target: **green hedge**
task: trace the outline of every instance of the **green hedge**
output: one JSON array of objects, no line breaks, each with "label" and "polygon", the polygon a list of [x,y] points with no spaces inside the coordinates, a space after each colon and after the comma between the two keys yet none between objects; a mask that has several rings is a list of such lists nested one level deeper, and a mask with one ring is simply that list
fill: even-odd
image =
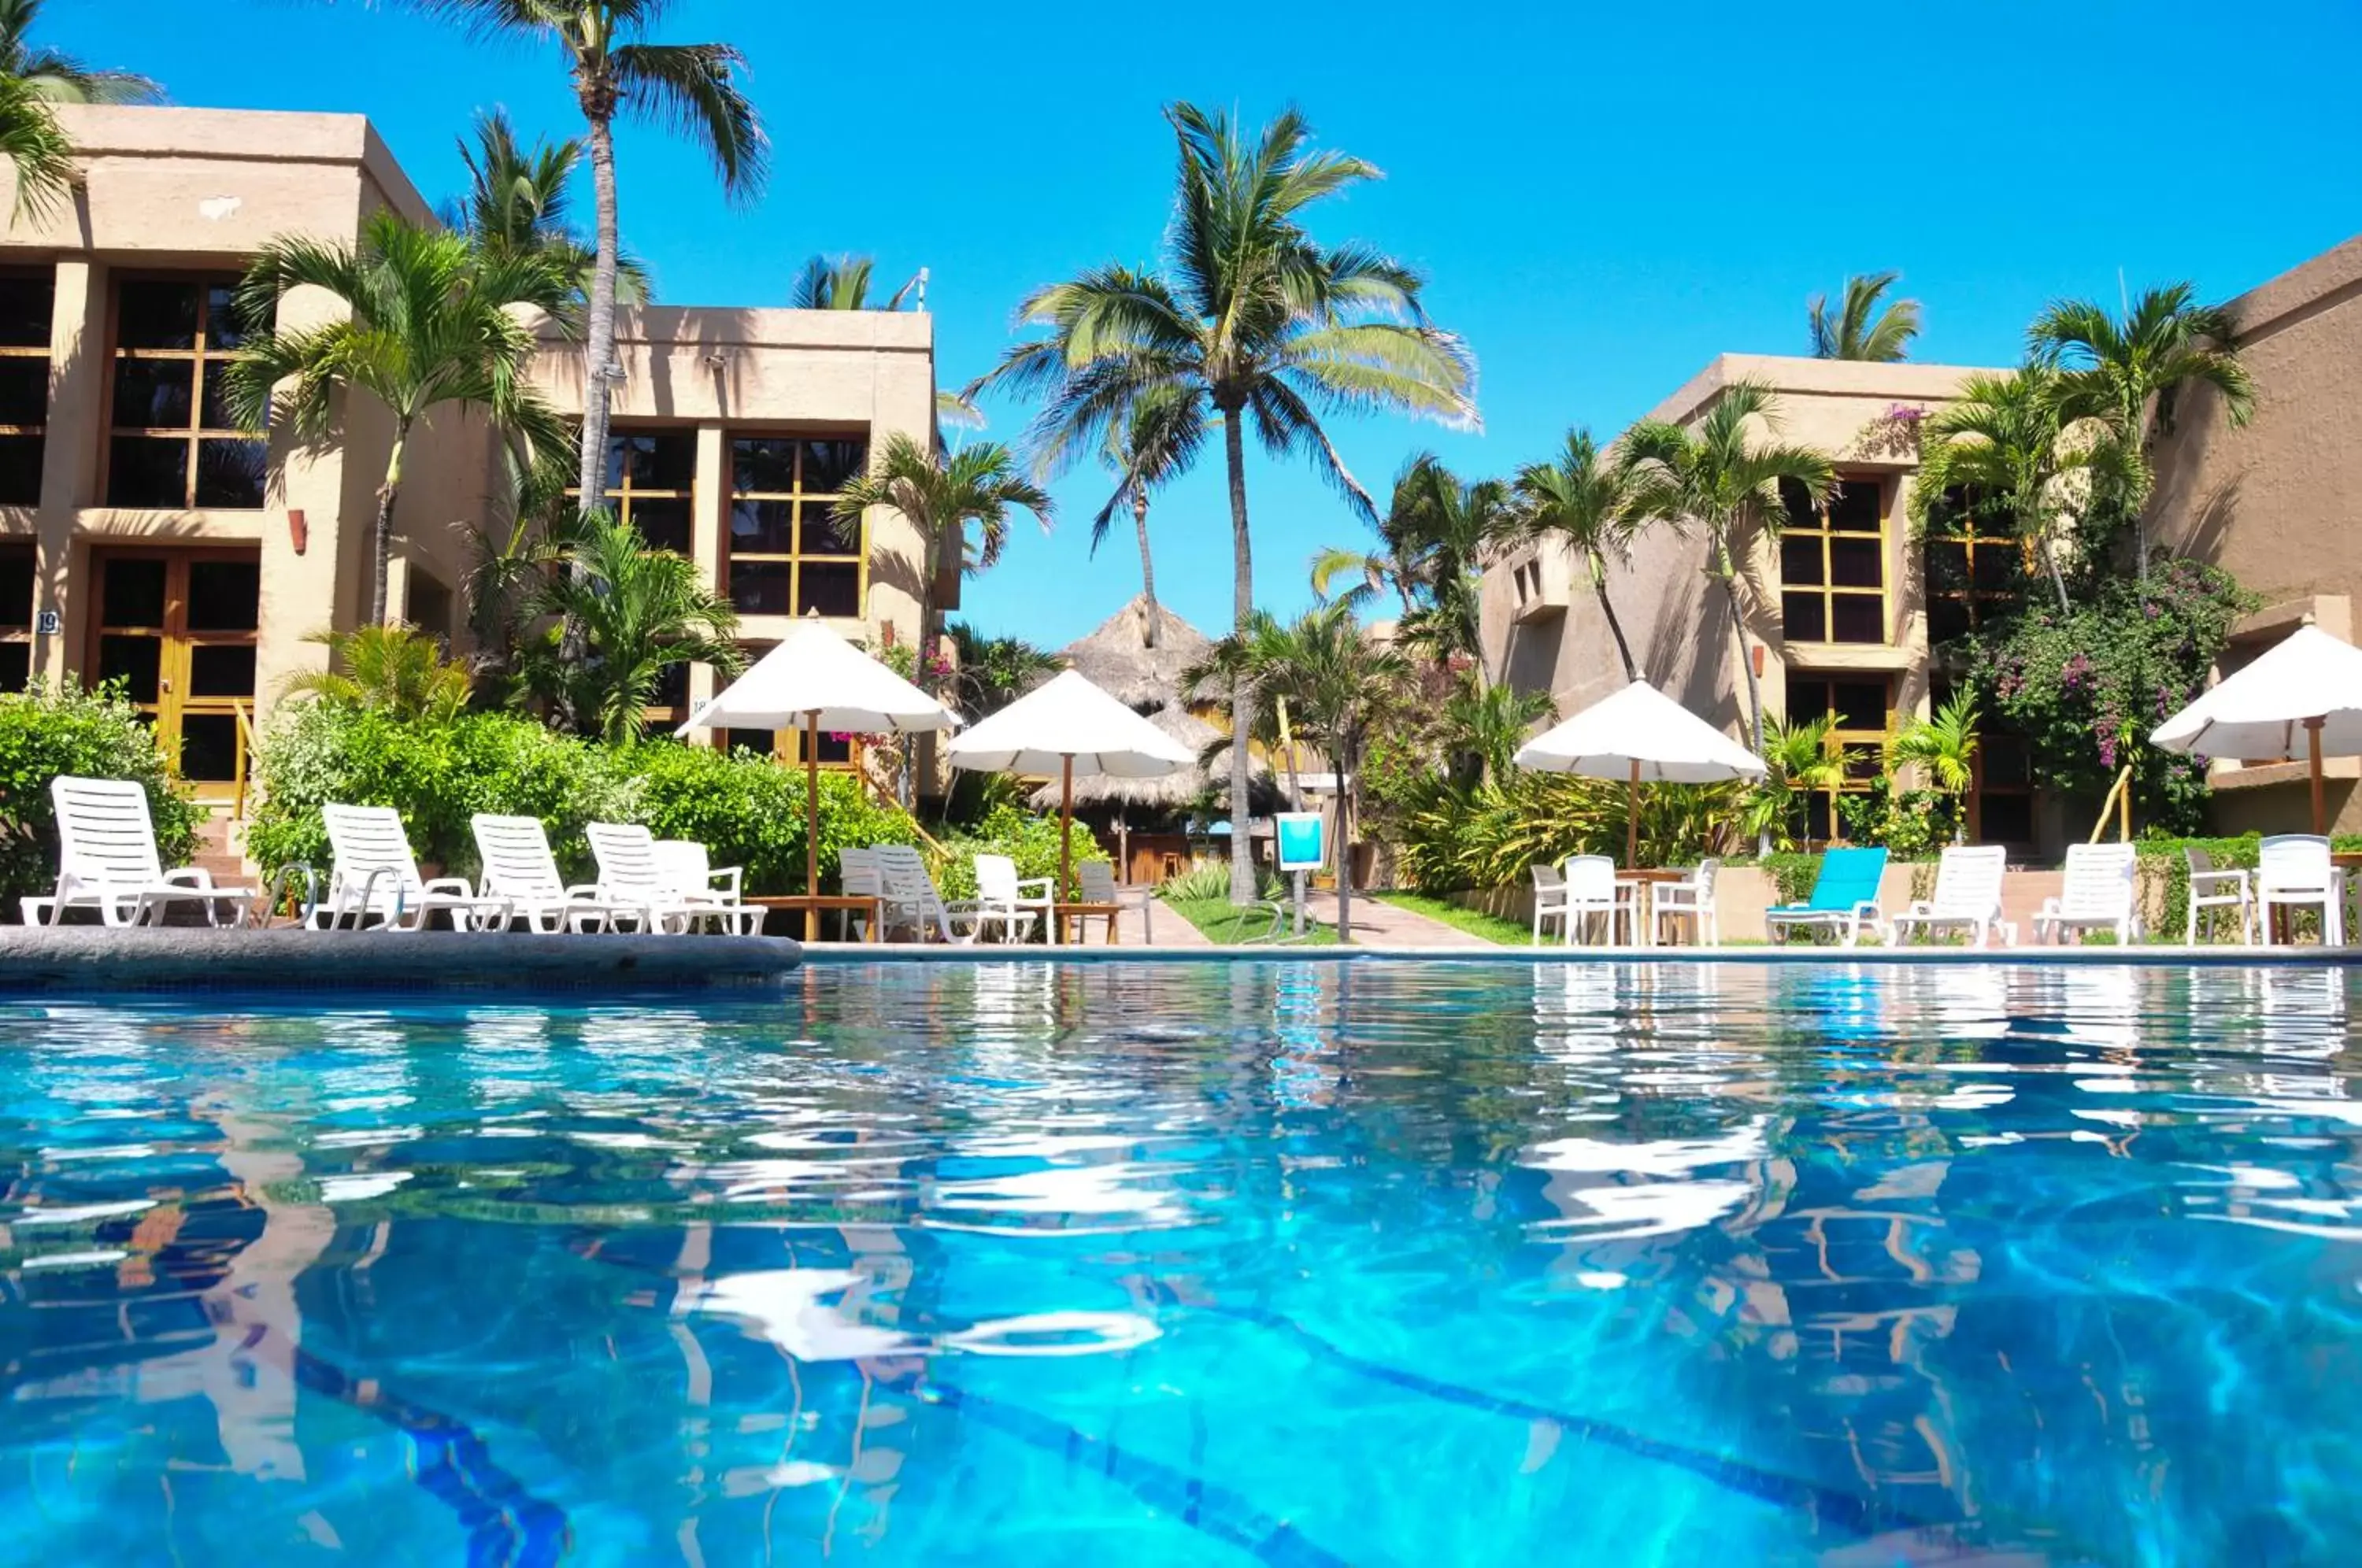
[{"label": "green hedge", "polygon": [[[401,813],[414,853],[447,874],[474,875],[479,867],[469,819],[478,812],[534,816],[544,823],[568,876],[588,878],[593,868],[583,830],[590,821],[642,823],[661,837],[693,838],[706,844],[716,866],[743,866],[748,893],[799,891],[805,881],[806,783],[802,773],[744,752],[732,756],[665,740],[618,749],[556,734],[532,720],[499,713],[471,713],[440,725],[325,702],[289,704],[260,743],[255,765],[260,800],[248,834],[248,855],[266,869],[298,862],[326,868],[331,858],[319,808],[329,801],[392,806]],[[915,826],[904,814],[873,801],[847,775],[823,774],[820,794],[822,875],[833,885],[839,846],[917,841]]]},{"label": "green hedge", "polygon": [[[973,828],[947,839],[933,872],[946,900],[975,897],[974,856],[978,854],[1001,854],[1014,860],[1019,879],[1055,878],[1059,868],[1059,825],[1056,818],[1033,816],[1011,805],[996,806]],[[1085,823],[1073,824],[1073,864],[1110,859]]]},{"label": "green hedge", "polygon": [[72,686],[56,691],[39,685],[23,693],[0,694],[0,896],[6,919],[17,919],[21,896],[50,892],[57,878],[59,847],[50,783],[60,775],[136,780],[146,787],[160,858],[167,870],[188,864],[205,812],[179,790],[138,710],[116,692],[92,693]]}]

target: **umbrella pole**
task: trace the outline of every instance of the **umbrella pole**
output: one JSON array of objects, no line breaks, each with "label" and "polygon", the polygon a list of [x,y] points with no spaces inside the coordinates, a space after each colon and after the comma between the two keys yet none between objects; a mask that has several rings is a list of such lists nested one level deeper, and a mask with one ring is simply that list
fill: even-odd
[{"label": "umbrella pole", "polygon": [[2311,803],[2312,832],[2319,836],[2327,834],[2322,745],[2322,734],[2324,717],[2312,717],[2303,721],[2308,735]]},{"label": "umbrella pole", "polygon": [[1635,758],[1630,765],[1629,784],[1628,790],[1628,834],[1626,867],[1628,870],[1637,869],[1637,807],[1638,790],[1640,781],[1640,762]]},{"label": "umbrella pole", "polygon": [[1066,900],[1071,863],[1071,799],[1073,774],[1073,756],[1067,756],[1062,758],[1061,848],[1059,879],[1054,889],[1051,911],[1051,938],[1054,943],[1063,943],[1063,926],[1056,906]]},{"label": "umbrella pole", "polygon": [[807,763],[807,830],[808,901],[805,912],[804,935],[808,943],[818,939],[818,905],[817,843],[819,828],[817,747],[817,709],[806,712],[805,745]]}]

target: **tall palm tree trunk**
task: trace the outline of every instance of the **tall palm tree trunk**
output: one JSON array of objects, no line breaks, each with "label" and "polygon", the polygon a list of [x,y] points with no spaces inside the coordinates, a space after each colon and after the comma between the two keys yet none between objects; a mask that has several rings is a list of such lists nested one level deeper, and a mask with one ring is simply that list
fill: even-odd
[{"label": "tall palm tree trunk", "polygon": [[[1760,686],[1744,633],[1743,623],[1737,598],[1737,578],[1726,547],[1716,546],[1726,593],[1726,602],[1747,689],[1752,750],[1760,756],[1763,750],[1763,719]],[[1758,859],[1771,854],[1771,838],[1768,823],[1759,830]],[[1832,798],[1832,816],[1834,821],[1835,802]]]},{"label": "tall palm tree trunk", "polygon": [[[1232,828],[1231,848],[1231,898],[1235,905],[1253,902],[1256,889],[1249,831],[1252,772],[1249,746],[1254,710],[1254,691],[1248,681],[1239,679],[1232,686],[1232,743],[1230,765],[1230,807]],[[1253,615],[1252,556],[1243,463],[1244,459],[1241,409],[1221,410],[1234,548],[1234,628],[1243,637]]]},{"label": "tall palm tree trunk", "polygon": [[1144,488],[1136,492],[1132,502],[1142,567],[1142,596],[1147,615],[1143,634],[1144,646],[1153,648],[1157,645],[1160,619],[1154,588],[1153,564],[1148,525],[1149,500]]},{"label": "tall palm tree trunk", "polygon": [[603,507],[606,458],[611,420],[611,369],[615,361],[616,303],[619,245],[616,189],[611,119],[592,111],[588,141],[595,192],[596,247],[585,332],[583,407],[579,486],[583,511]]},{"label": "tall palm tree trunk", "polygon": [[392,520],[402,480],[402,469],[409,426],[407,422],[398,422],[395,431],[385,475],[377,492],[377,509],[373,532],[372,593],[370,624],[383,624],[388,605]]},{"label": "tall palm tree trunk", "polygon": [[1338,821],[1337,878],[1339,893],[1339,943],[1350,943],[1352,937],[1352,834],[1355,767],[1352,751],[1343,736],[1332,736],[1332,750],[1338,772]]},{"label": "tall palm tree trunk", "polygon": [[1604,569],[1598,558],[1595,556],[1590,562],[1594,591],[1617,646],[1628,685],[1640,679],[1625,633],[1616,613],[1606,584]]}]

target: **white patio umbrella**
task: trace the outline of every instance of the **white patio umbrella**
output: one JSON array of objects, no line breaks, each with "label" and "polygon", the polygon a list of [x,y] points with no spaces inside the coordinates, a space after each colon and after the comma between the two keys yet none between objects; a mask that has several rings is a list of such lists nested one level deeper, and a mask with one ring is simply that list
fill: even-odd
[{"label": "white patio umbrella", "polygon": [[1513,759],[1520,767],[1628,782],[1627,867],[1637,858],[1637,787],[1644,782],[1705,783],[1763,775],[1766,766],[1750,752],[1646,682],[1637,680],[1525,744]]},{"label": "white patio umbrella", "polygon": [[1056,892],[1063,900],[1071,870],[1070,841],[1073,780],[1076,773],[1127,778],[1161,778],[1197,762],[1189,748],[1071,668],[952,739],[944,750],[951,766],[969,769],[1061,776],[1061,863]]},{"label": "white patio umbrella", "polygon": [[[782,640],[728,688],[698,706],[676,734],[700,728],[804,729],[808,790],[807,851],[808,895],[817,898],[818,783],[817,738],[820,731],[863,733],[940,731],[957,723],[953,712],[814,618],[795,622]],[[806,939],[817,934],[817,909],[806,909]]]},{"label": "white patio umbrella", "polygon": [[2309,756],[2313,833],[2327,833],[2322,763],[2324,755],[2362,755],[2362,650],[2313,625],[2305,625],[2208,691],[2151,733],[2150,743],[2170,750],[2253,760],[2294,756],[2300,729]]}]

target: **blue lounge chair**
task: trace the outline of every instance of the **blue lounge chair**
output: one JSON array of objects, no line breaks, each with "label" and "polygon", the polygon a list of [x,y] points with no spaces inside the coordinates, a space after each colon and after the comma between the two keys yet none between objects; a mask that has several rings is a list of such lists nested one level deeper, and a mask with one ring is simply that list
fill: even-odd
[{"label": "blue lounge chair", "polygon": [[1853,945],[1865,924],[1875,931],[1880,920],[1879,889],[1889,855],[1885,848],[1842,847],[1830,849],[1823,856],[1810,898],[1805,903],[1772,907],[1765,911],[1767,936],[1775,943],[1794,927],[1822,928],[1842,933],[1846,945]]}]

